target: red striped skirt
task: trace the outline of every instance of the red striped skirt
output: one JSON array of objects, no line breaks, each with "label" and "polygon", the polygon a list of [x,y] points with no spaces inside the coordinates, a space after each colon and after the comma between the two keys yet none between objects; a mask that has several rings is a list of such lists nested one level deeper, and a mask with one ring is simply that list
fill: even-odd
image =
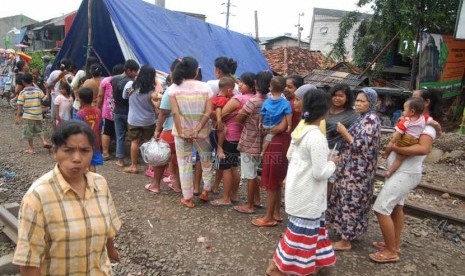
[{"label": "red striped skirt", "polygon": [[321,217],[314,219],[306,219],[293,216],[289,216],[289,220],[286,232],[279,243],[273,258],[276,265],[280,271],[292,275],[308,275],[316,272],[314,270],[327,266],[335,265],[336,258],[329,238],[327,232],[325,224],[325,216],[323,212]]}]

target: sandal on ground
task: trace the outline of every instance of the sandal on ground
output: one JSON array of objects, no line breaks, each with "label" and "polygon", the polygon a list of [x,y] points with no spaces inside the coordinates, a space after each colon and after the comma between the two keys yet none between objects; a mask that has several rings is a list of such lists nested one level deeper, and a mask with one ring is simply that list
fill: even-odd
[{"label": "sandal on ground", "polygon": [[351,249],[351,245],[343,247],[343,246],[338,245],[337,241],[336,243],[332,243],[334,244],[332,245],[334,250],[337,251],[350,251]]},{"label": "sandal on ground", "polygon": [[32,155],[33,155],[37,153],[33,150],[28,149],[23,151],[26,153]]},{"label": "sandal on ground", "polygon": [[254,226],[261,227],[272,227],[277,226],[278,222],[274,220],[270,221],[264,221],[263,218],[257,218],[251,221]]},{"label": "sandal on ground", "polygon": [[240,213],[249,214],[253,214],[256,212],[252,209],[250,209],[245,206],[241,206],[243,205],[240,206],[236,206],[235,205],[234,210]]},{"label": "sandal on ground", "polygon": [[283,218],[281,217],[274,217],[274,221],[275,220],[278,222],[282,222],[283,220]]},{"label": "sandal on ground", "polygon": [[210,201],[210,204],[213,206],[231,206],[231,203],[226,203],[218,199],[216,200]]},{"label": "sandal on ground", "polygon": [[191,201],[193,200],[187,200],[183,198],[181,198],[180,203],[189,208],[194,208],[195,206],[194,202]]},{"label": "sandal on ground", "polygon": [[161,189],[152,187],[152,184],[150,183],[145,185],[145,189],[154,194],[160,194],[160,190]]},{"label": "sandal on ground", "polygon": [[119,167],[123,167],[126,165],[123,163],[119,163],[121,162],[117,161],[114,163]]},{"label": "sandal on ground", "polygon": [[202,193],[199,195],[199,199],[205,202],[211,201],[210,200],[208,196],[208,194]]},{"label": "sandal on ground", "polygon": [[51,149],[52,147],[52,145],[48,144],[44,144],[43,147],[45,149]]},{"label": "sandal on ground", "polygon": [[370,254],[369,255],[370,259],[374,261],[374,262],[381,263],[396,262],[400,260],[400,257],[397,255],[390,257],[389,257],[385,255],[380,251],[378,251],[378,252]]},{"label": "sandal on ground", "polygon": [[103,156],[103,160],[106,161],[108,161],[112,159],[112,156],[110,155],[106,156]]},{"label": "sandal on ground", "polygon": [[123,172],[127,173],[138,174],[138,170],[136,169],[134,169],[130,167],[127,167],[123,169]]},{"label": "sandal on ground", "polygon": [[262,204],[255,204],[253,205],[255,208],[262,209],[264,208],[264,205]]},{"label": "sandal on ground", "polygon": [[201,194],[198,192],[194,192],[193,195],[195,196],[199,196]]},{"label": "sandal on ground", "polygon": [[166,184],[170,189],[176,193],[181,193],[181,189],[176,187],[175,187],[173,183],[169,183],[167,184]]}]

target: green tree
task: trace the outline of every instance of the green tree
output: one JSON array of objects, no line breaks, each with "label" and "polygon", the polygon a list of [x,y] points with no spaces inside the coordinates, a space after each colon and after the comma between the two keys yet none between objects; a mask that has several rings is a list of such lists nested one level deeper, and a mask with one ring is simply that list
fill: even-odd
[{"label": "green tree", "polygon": [[406,57],[414,57],[416,41],[421,32],[425,32],[443,34],[453,34],[459,5],[459,0],[358,0],[357,7],[363,7],[369,4],[373,11],[372,17],[368,19],[360,20],[360,13],[356,12],[351,12],[341,20],[338,40],[333,45],[331,57],[340,61],[346,59],[345,40],[354,26],[360,22],[354,36],[354,44],[352,45],[354,52],[353,63],[361,68],[365,68],[392,38],[399,32],[398,39],[381,57],[376,63],[375,69],[372,73],[377,74],[384,68],[391,57],[399,51]]}]

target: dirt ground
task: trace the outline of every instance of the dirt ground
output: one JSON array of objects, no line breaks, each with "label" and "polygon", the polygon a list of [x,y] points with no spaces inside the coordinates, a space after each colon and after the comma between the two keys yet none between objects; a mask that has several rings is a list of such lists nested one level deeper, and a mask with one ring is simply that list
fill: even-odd
[{"label": "dirt ground", "polygon": [[[150,181],[144,174],[132,175],[124,173],[110,160],[98,170],[108,181],[119,214],[123,222],[123,226],[115,241],[124,262],[113,267],[114,275],[263,275],[268,263],[285,228],[285,221],[275,228],[255,228],[250,221],[265,210],[260,210],[254,215],[239,214],[229,207],[215,207],[197,202],[197,207],[189,210],[179,204],[180,195],[174,193],[166,186],[162,186],[162,194],[154,195],[144,191],[144,185]],[[380,240],[381,235],[374,216],[372,216],[367,234],[358,241],[354,242],[352,251],[337,253],[337,263],[331,275],[465,275],[465,245],[463,240],[453,242],[443,238],[443,233],[438,230],[438,222],[407,217],[404,232],[401,259],[398,263],[380,265],[369,261],[368,254],[375,251],[370,242]],[[0,129],[1,133],[0,154],[0,204],[18,202],[33,180],[53,168],[54,161],[48,150],[37,147],[37,154],[32,156],[22,153],[27,143],[20,139],[21,133],[20,127],[14,125],[13,111],[7,107],[5,101],[0,101]],[[448,185],[452,188],[465,192],[463,186],[464,172],[463,155],[450,162],[442,161],[438,164],[428,164],[425,169],[426,173],[424,179],[431,184]],[[14,246],[6,241],[0,241],[0,256],[10,253]],[[450,135],[463,150],[463,136]],[[246,197],[245,185],[240,188],[242,201]],[[465,234],[465,228],[457,227],[453,229]],[[205,237],[207,242],[199,243],[198,237]],[[264,192],[261,203],[265,203]],[[141,164],[140,171],[144,170]]]}]

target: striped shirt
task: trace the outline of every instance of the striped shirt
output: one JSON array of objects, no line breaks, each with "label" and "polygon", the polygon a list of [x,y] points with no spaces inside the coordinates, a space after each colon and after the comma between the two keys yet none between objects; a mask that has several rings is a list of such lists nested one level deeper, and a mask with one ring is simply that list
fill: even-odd
[{"label": "striped shirt", "polygon": [[80,199],[63,177],[57,165],[53,170],[47,173],[33,183],[23,198],[20,211],[19,222],[18,241],[13,261],[15,265],[39,267],[42,275],[111,275],[110,263],[106,250],[106,243],[108,238],[113,238],[121,226],[112,198],[105,179],[100,175],[90,172],[86,173],[87,185],[84,199]]},{"label": "striped shirt", "polygon": [[35,120],[41,120],[43,119],[42,115],[42,111],[41,102],[45,97],[45,95],[42,90],[33,86],[28,86],[23,89],[18,96],[17,100],[17,104],[23,106],[23,113],[22,118],[26,119]]},{"label": "striped shirt", "polygon": [[[214,94],[209,85],[203,82],[195,80],[185,80],[180,85],[172,84],[169,89],[169,93],[170,99],[173,98],[176,100],[180,114],[181,126],[184,131],[193,131],[204,115],[206,108],[206,104],[207,100],[213,98]],[[211,129],[211,122],[209,120],[198,134],[198,138],[204,138],[208,137]],[[173,136],[179,136],[181,130],[177,130],[174,125],[172,132]]]},{"label": "striped shirt", "polygon": [[268,96],[257,93],[254,97],[250,98],[241,109],[247,113],[247,117],[245,123],[240,139],[238,146],[238,150],[245,153],[249,154],[253,156],[259,156],[261,151],[261,138],[258,125],[261,108],[267,97]]}]

